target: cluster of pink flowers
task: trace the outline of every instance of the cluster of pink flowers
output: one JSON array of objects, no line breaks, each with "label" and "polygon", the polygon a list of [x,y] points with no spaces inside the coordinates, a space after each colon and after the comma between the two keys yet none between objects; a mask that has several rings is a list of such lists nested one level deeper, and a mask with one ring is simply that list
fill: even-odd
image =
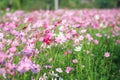
[{"label": "cluster of pink flowers", "polygon": [[[32,58],[36,58],[39,56],[37,56],[42,50],[43,49],[48,48],[51,46],[63,45],[65,42],[69,41],[73,41],[73,46],[77,47],[76,48],[75,51],[80,51],[82,48],[82,46],[79,46],[81,42],[85,39],[89,41],[87,43],[92,42],[97,45],[100,44],[98,40],[93,38],[91,34],[87,33],[87,28],[98,29],[103,29],[107,27],[112,27],[112,28],[111,32],[113,36],[119,36],[120,30],[118,26],[119,24],[120,26],[120,10],[116,9],[108,10],[99,10],[95,9],[91,10],[84,9],[86,10],[65,10],[47,11],[41,10],[35,11],[28,13],[23,12],[25,11],[17,11],[13,13],[9,12],[6,13],[0,20],[0,69],[0,73],[5,79],[5,75],[7,74],[14,75],[16,71],[17,72],[21,74],[30,70],[34,73],[38,73],[41,69],[40,65],[38,63],[37,65],[35,61],[32,61]],[[74,69],[71,67],[66,67],[66,73],[68,73]],[[100,38],[101,37],[105,35],[103,35],[99,33],[98,32],[95,36]],[[37,41],[38,42],[42,43],[39,45],[40,49],[36,48]],[[14,57],[18,57],[18,62],[14,63]],[[104,57],[110,57],[109,53],[105,53]],[[61,73],[63,71],[59,68],[55,70]],[[74,63],[78,63],[79,62],[75,59],[71,61]],[[72,52],[69,50],[64,54],[66,55]],[[50,66],[43,66],[46,68],[53,68]],[[120,43],[117,39],[116,44]],[[107,39],[110,36],[106,34]],[[89,50],[85,53],[89,54]],[[77,28],[78,29],[80,30],[78,32]]]}]

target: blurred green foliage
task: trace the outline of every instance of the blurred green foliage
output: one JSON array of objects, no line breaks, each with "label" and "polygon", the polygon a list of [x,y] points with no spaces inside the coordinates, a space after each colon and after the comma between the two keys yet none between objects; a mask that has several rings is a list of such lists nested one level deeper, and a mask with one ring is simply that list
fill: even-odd
[{"label": "blurred green foliage", "polygon": [[[116,8],[120,6],[120,0],[59,0],[59,8],[75,9],[86,8]],[[0,9],[4,10],[5,9],[8,7],[16,10],[17,9],[31,10],[42,9],[54,9],[54,0],[0,0]]]},{"label": "blurred green foliage", "polygon": [[101,8],[112,8],[117,7],[117,2],[120,0],[96,0],[96,7]]}]

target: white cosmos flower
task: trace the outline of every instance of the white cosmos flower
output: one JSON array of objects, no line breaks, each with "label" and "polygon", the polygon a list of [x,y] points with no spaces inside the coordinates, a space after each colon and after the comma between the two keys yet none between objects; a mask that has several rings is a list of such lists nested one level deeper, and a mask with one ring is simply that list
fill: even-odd
[{"label": "white cosmos flower", "polygon": [[3,33],[0,33],[0,39],[2,39],[4,35]]},{"label": "white cosmos flower", "polygon": [[56,68],[56,70],[57,72],[62,73],[63,72],[61,68]]},{"label": "white cosmos flower", "polygon": [[82,33],[84,33],[88,30],[84,29],[83,29],[79,32]]},{"label": "white cosmos flower", "polygon": [[96,20],[100,19],[100,17],[97,13],[94,17]]},{"label": "white cosmos flower", "polygon": [[76,47],[75,47],[74,51],[78,51],[76,52],[81,51],[82,47],[83,46],[78,46]]},{"label": "white cosmos flower", "polygon": [[44,73],[43,76],[40,77],[39,80],[47,80],[48,76],[47,78],[46,73]]},{"label": "white cosmos flower", "polygon": [[59,77],[59,75],[55,73],[54,72],[54,71],[48,73],[50,74],[50,75],[55,77]]},{"label": "white cosmos flower", "polygon": [[63,80],[63,78],[61,77],[59,77],[59,80]]}]

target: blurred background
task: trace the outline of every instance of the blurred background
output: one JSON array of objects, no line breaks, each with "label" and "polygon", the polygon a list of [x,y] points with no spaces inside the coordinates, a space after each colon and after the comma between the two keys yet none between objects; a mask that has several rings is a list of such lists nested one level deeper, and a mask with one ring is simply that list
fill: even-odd
[{"label": "blurred background", "polygon": [[28,10],[32,10],[43,9],[48,10],[61,9],[65,8],[66,9],[76,9],[91,8],[103,8],[101,9],[106,8],[119,8],[120,6],[120,0],[0,0],[0,10],[5,10],[6,8],[10,8],[14,10],[21,9],[30,11]]}]

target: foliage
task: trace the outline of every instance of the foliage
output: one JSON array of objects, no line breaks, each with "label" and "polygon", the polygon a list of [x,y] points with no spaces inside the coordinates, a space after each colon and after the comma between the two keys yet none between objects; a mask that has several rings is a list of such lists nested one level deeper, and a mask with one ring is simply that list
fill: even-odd
[{"label": "foliage", "polygon": [[117,0],[96,0],[96,6],[99,8],[110,8],[117,7]]},{"label": "foliage", "polygon": [[[54,9],[54,0],[0,0],[0,9],[6,9],[4,8],[9,7],[13,9],[20,9],[29,10],[44,9]],[[114,8],[120,5],[117,4],[118,1],[116,0],[86,0],[87,1],[89,2],[85,3],[80,3],[85,0],[63,0],[59,0],[59,8],[64,8],[73,9],[88,8]]]}]

